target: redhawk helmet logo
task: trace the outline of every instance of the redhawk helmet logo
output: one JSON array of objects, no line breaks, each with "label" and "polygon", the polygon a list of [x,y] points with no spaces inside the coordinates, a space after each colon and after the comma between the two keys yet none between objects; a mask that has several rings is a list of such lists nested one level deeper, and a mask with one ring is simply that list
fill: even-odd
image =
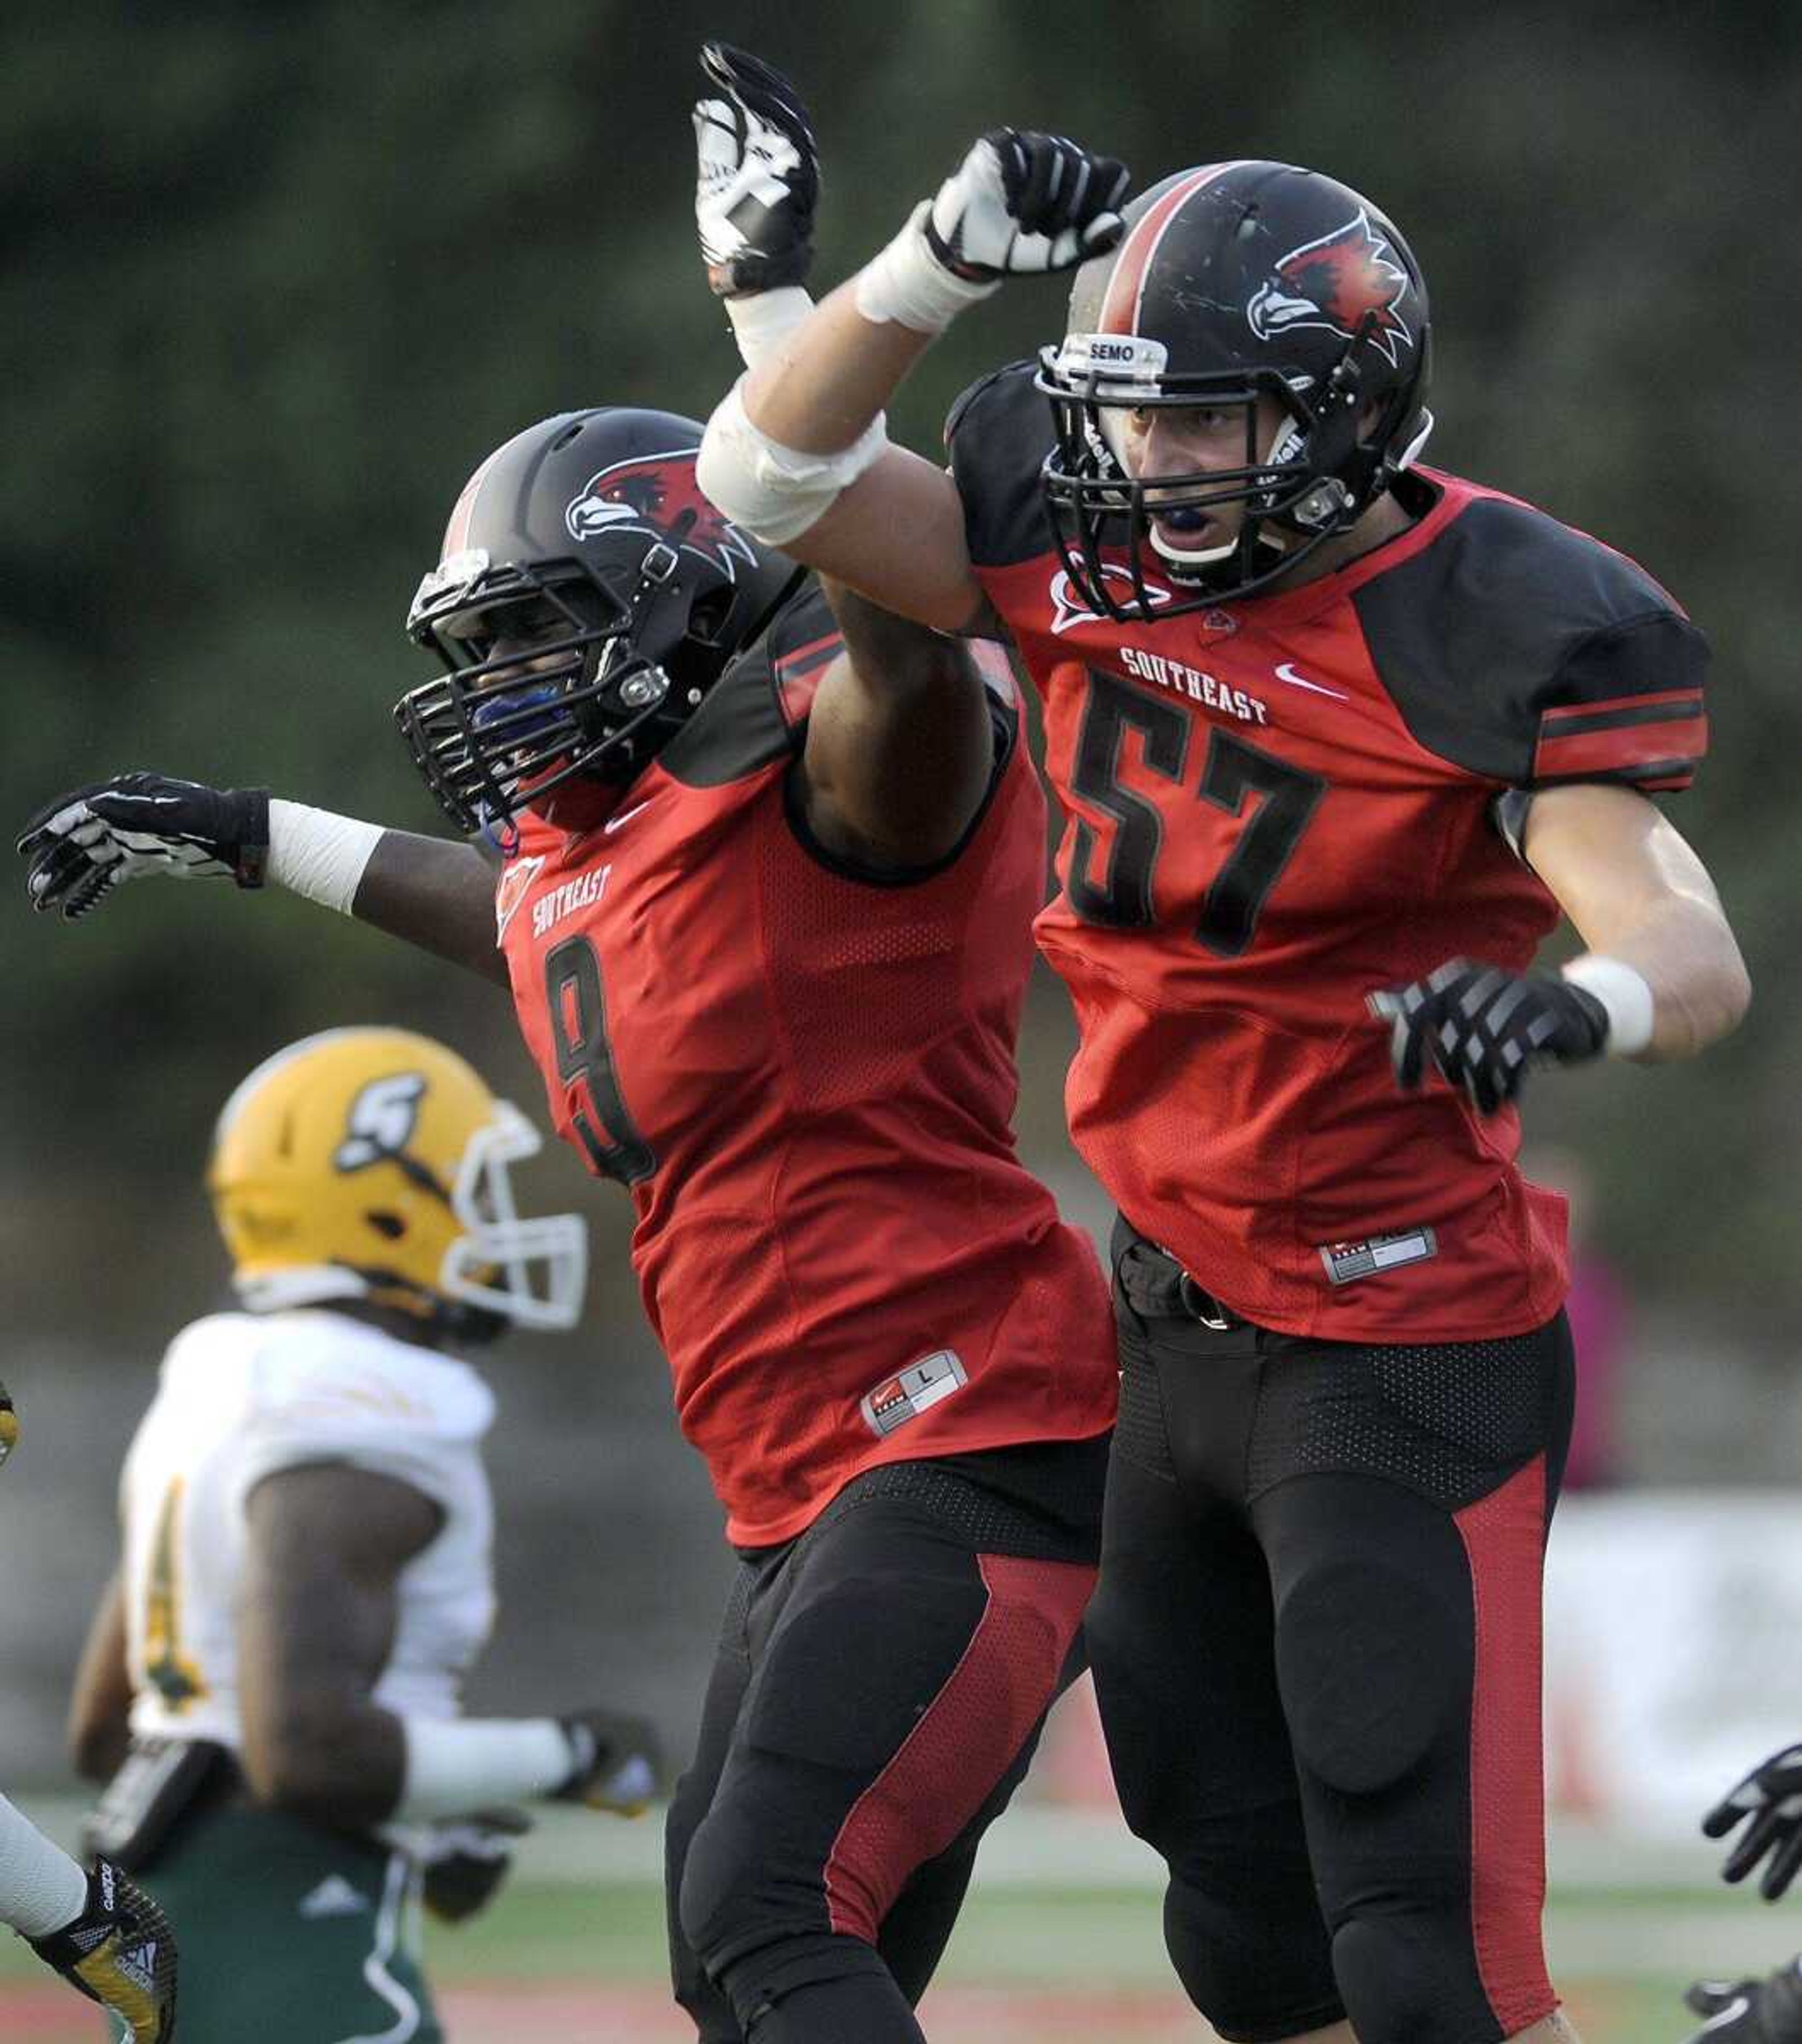
[{"label": "redhawk helmet logo", "polygon": [[[582,541],[615,532],[639,533],[674,546],[706,560],[736,582],[737,562],[755,568],[759,558],[751,540],[721,514],[699,489],[695,478],[696,450],[682,449],[619,462],[594,474],[566,509],[566,525],[572,537]],[[678,541],[676,528],[686,513],[690,517]]]},{"label": "redhawk helmet logo", "polygon": [[1395,309],[1408,287],[1408,274],[1390,256],[1389,243],[1362,209],[1344,226],[1292,251],[1276,264],[1272,279],[1255,292],[1247,305],[1247,322],[1262,340],[1297,328],[1325,328],[1351,340],[1368,316],[1375,315],[1369,338],[1393,366],[1399,346],[1413,346],[1413,336]]}]

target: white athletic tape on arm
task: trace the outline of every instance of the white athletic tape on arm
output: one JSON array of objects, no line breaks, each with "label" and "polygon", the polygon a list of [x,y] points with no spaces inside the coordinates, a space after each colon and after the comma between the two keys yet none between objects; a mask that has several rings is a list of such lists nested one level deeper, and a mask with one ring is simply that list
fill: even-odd
[{"label": "white athletic tape on arm", "polygon": [[308,900],[348,914],[361,878],[384,831],[381,826],[272,797],[269,804],[270,849],[267,878]]},{"label": "white athletic tape on arm", "polygon": [[755,368],[790,333],[803,323],[814,306],[810,294],[797,285],[724,301],[740,353],[747,368]]},{"label": "white athletic tape on arm", "polygon": [[741,378],[709,419],[697,462],[696,479],[703,493],[729,521],[746,528],[764,543],[779,547],[811,528],[844,490],[874,463],[888,445],[885,416],[880,413],[852,445],[836,453],[813,454],[789,448],[771,440],[751,421],[743,405]]},{"label": "white athletic tape on arm", "polygon": [[0,1796],[0,1923],[10,1925],[26,1937],[40,1939],[70,1925],[86,1905],[86,1877],[80,1866]]},{"label": "white athletic tape on arm", "polygon": [[567,1784],[576,1765],[569,1738],[555,1719],[457,1720],[401,1717],[405,1742],[405,1773],[402,1799],[394,1814],[400,1822],[414,1822],[464,1814],[494,1804],[550,1796]]},{"label": "white athletic tape on arm", "polygon": [[873,324],[898,324],[929,336],[940,333],[959,313],[994,293],[1000,286],[1001,279],[967,279],[954,275],[932,254],[924,231],[933,202],[923,200],[894,239],[857,275],[854,299],[859,315]]},{"label": "white athletic tape on arm", "polygon": [[1608,1012],[1609,1027],[1605,1049],[1608,1055],[1630,1057],[1644,1051],[1650,1043],[1654,1031],[1655,1004],[1652,989],[1642,974],[1625,962],[1604,954],[1590,953],[1575,959],[1562,968],[1564,978],[1593,995]]}]

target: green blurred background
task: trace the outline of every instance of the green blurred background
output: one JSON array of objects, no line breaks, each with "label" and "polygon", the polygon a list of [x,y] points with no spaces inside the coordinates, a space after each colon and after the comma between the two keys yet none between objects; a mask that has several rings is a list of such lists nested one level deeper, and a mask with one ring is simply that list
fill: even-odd
[{"label": "green blurred background", "polygon": [[[1758,996],[1739,1036],[1685,1070],[1614,1068],[1539,1085],[1529,1128],[1583,1158],[1591,1236],[1634,1300],[1612,1469],[1627,1481],[1791,1479],[1802,1461],[1802,1411],[1789,1361],[1802,1296],[1796,923],[1802,444],[1795,402],[1802,226],[1802,13],[1787,5],[1249,5],[1249,0],[623,5],[624,0],[24,1],[0,21],[0,236],[7,275],[0,527],[0,813],[16,820],[74,783],[135,766],[248,784],[421,830],[436,817],[389,724],[388,706],[423,671],[400,624],[463,478],[495,443],[540,415],[605,401],[706,413],[737,366],[692,251],[690,103],[699,40],[724,34],[792,71],[811,99],[826,164],[816,284],[834,282],[877,245],[982,129],[1001,121],[1063,129],[1123,156],[1143,183],[1192,160],[1270,154],[1331,170],[1391,212],[1424,263],[1435,308],[1437,463],[1523,495],[1631,552],[1680,596],[1715,641],[1714,753],[1674,816],[1708,859],[1743,940]],[[0,1680],[0,1781],[55,1777],[58,1700],[87,1604],[107,1566],[112,1477],[168,1333],[219,1297],[224,1269],[197,1182],[213,1112],[245,1069],[293,1035],[351,1020],[394,1020],[444,1035],[540,1119],[543,1103],[501,997],[301,903],[206,888],[143,887],[77,928],[6,911],[0,1063],[7,1081],[0,1185],[10,1339],[1,1362],[26,1430],[0,1495],[11,1620]],[[476,1703],[509,1708],[610,1691],[690,1726],[724,1572],[712,1498],[670,1421],[667,1386],[624,1265],[627,1204],[559,1155],[536,1167],[536,1203],[590,1212],[598,1263],[589,1329],[497,1356],[505,1650],[475,1685]],[[954,329],[896,405],[890,431],[924,449],[964,382],[1059,331],[1059,291],[1016,287]],[[1044,983],[1031,1004],[1020,1122],[1024,1149],[1086,1220],[1103,1211],[1062,1140],[1058,1094],[1070,1038],[1060,995]]]}]

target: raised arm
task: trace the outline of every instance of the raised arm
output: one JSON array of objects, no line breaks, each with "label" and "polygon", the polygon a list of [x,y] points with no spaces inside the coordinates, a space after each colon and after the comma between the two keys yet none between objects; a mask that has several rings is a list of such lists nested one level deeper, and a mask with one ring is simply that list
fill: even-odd
[{"label": "raised arm", "polygon": [[[933,199],[920,204],[893,243],[816,309],[797,282],[744,261],[813,144],[791,88],[763,67],[713,44],[702,62],[722,94],[696,110],[703,159],[700,212],[704,248],[752,368],[710,421],[697,474],[710,498],[739,524],[890,610],[946,632],[963,632],[984,613],[983,595],[970,564],[957,490],[940,467],[887,443],[882,411],[913,363],[958,313],[991,294],[1007,276],[1069,269],[1118,239],[1126,171],[1059,137],[998,129],[979,140]],[[739,309],[734,294],[759,293],[754,308]],[[815,179],[805,194],[809,220]],[[709,147],[718,167],[709,186]]]},{"label": "raised arm", "polygon": [[[799,782],[811,835],[834,855],[887,870],[928,866],[952,851],[977,815],[989,786],[994,745],[982,678],[964,644],[872,602],[840,581],[825,581],[824,589],[843,636],[844,649],[820,682],[811,706]],[[807,314],[807,294],[799,286],[812,263],[814,206],[820,181],[813,128],[795,88],[778,72],[745,53],[713,44],[703,52],[703,70],[715,91],[694,110],[698,157],[696,211],[709,286],[724,300],[742,355],[754,369],[775,336]],[[949,478],[898,454],[944,490]]]},{"label": "raised arm", "polygon": [[73,790],[48,803],[29,823],[17,846],[28,863],[26,887],[34,908],[75,920],[91,911],[127,881],[147,876],[227,878],[250,889],[272,883],[362,921],[503,986],[505,965],[495,945],[493,869],[471,844],[394,831],[252,790],[221,790],[141,771]]}]

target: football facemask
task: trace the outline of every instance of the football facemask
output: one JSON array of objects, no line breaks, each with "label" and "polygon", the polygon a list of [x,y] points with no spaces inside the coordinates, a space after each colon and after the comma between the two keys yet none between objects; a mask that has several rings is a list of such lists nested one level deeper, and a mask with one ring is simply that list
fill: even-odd
[{"label": "football facemask", "polygon": [[[1096,612],[1120,620],[1168,617],[1256,593],[1294,572],[1336,535],[1348,530],[1420,452],[1432,421],[1423,405],[1428,369],[1425,291],[1412,257],[1389,225],[1353,191],[1315,173],[1278,163],[1238,162],[1180,172],[1134,201],[1120,248],[1078,273],[1063,344],[1041,351],[1036,386],[1051,399],[1056,436],[1040,480],[1052,532],[1073,588]],[[1243,419],[1243,458],[1230,465],[1154,472],[1126,458],[1120,413],[1162,407],[1235,413]]]}]

